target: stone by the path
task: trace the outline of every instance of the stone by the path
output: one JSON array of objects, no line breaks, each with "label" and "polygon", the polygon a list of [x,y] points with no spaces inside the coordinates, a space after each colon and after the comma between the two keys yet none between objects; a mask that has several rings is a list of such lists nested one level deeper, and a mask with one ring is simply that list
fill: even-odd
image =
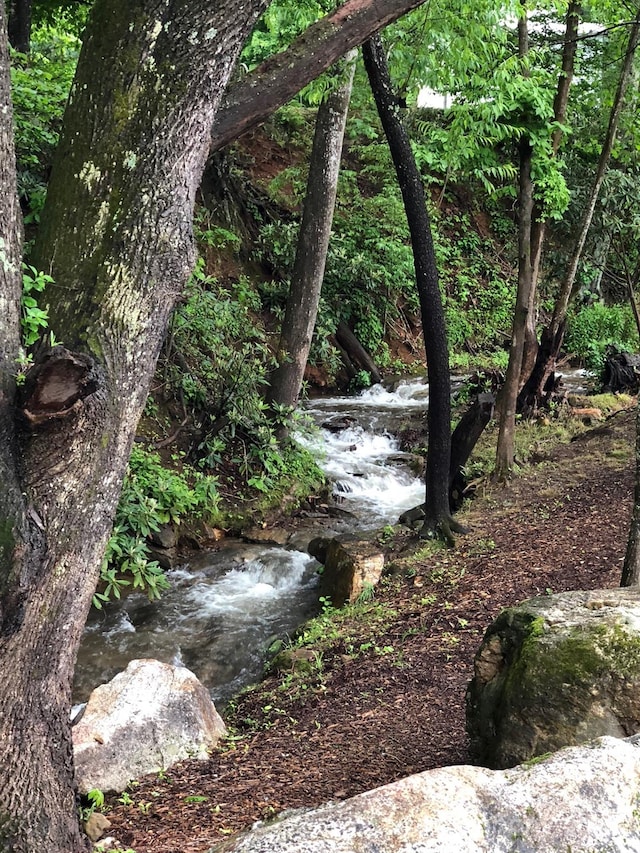
[{"label": "stone by the path", "polygon": [[209,853],[397,853],[556,853],[568,851],[575,853],[637,853],[640,849],[640,748],[634,741],[604,738],[589,745],[570,748],[536,764],[500,771],[464,766],[443,768],[419,774],[339,803],[334,803],[312,810],[296,812],[271,825],[260,826],[245,835],[216,845]]},{"label": "stone by the path", "polygon": [[605,735],[624,737],[640,732],[640,589],[625,589],[570,592],[538,597],[503,611],[487,631],[474,663],[475,673],[467,694],[467,725],[474,761],[493,767],[509,767],[536,756]]},{"label": "stone by the path", "polygon": [[225,727],[206,689],[189,670],[152,660],[135,660],[111,681],[95,689],[80,720],[72,729],[77,784],[81,794],[98,787],[103,792],[124,790],[129,782],[149,773],[165,770],[184,758],[207,758],[208,752],[225,733]]},{"label": "stone by the path", "polygon": [[[353,538],[342,537],[329,540],[323,553],[324,568],[320,580],[320,595],[328,597],[334,606],[341,607],[347,602],[354,602],[363,592],[373,587],[379,582],[384,566],[384,554],[375,542]],[[319,559],[320,547],[312,554]],[[323,540],[313,540],[312,544]]]}]

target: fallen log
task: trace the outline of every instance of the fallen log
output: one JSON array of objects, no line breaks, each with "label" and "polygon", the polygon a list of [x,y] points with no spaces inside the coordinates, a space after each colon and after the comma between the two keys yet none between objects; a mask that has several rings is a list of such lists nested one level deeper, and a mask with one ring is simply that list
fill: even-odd
[{"label": "fallen log", "polygon": [[362,345],[354,333],[344,321],[341,321],[335,333],[336,340],[340,347],[346,354],[350,363],[357,365],[361,369],[366,370],[371,376],[372,384],[376,384],[381,382],[381,375],[372,357]]}]

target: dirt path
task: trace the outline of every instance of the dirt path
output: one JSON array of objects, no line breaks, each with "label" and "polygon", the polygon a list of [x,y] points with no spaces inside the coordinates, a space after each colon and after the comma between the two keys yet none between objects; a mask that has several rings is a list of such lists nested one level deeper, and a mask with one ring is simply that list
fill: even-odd
[{"label": "dirt path", "polygon": [[167,778],[148,777],[129,792],[132,804],[111,803],[112,834],[139,853],[203,853],[227,834],[288,808],[309,807],[330,799],[341,799],[421,770],[468,761],[464,721],[464,697],[475,652],[486,627],[503,607],[532,596],[553,591],[617,586],[619,581],[629,523],[633,482],[633,412],[622,412],[610,419],[604,426],[559,449],[504,488],[479,496],[460,519],[472,528],[453,551],[424,548],[411,558],[409,551],[401,557],[405,573],[389,580],[376,594],[375,601],[362,605],[358,623],[343,625],[340,633],[327,630],[318,654],[301,676],[286,672],[269,678],[259,689],[245,694],[227,715],[237,738],[205,762],[186,762],[170,771]]}]

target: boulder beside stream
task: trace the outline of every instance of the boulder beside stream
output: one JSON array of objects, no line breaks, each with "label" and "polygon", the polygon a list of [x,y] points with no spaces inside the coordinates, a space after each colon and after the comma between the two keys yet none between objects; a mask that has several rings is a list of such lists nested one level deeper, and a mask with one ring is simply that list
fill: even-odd
[{"label": "boulder beside stream", "polygon": [[207,690],[187,668],[174,666],[155,660],[134,660],[111,681],[93,690],[83,715],[72,729],[77,786],[80,794],[96,788],[104,792],[124,790],[129,782],[149,773],[166,770],[177,762],[186,758],[208,758],[208,752],[226,732],[223,721],[218,714]]},{"label": "boulder beside stream", "polygon": [[472,757],[480,763],[493,767],[509,767],[536,756],[603,735],[623,737],[640,732],[640,589],[625,588],[563,593],[537,597],[502,612],[487,630],[474,662],[474,677],[467,692],[467,726]]},{"label": "boulder beside stream", "polygon": [[333,606],[340,607],[349,602],[355,602],[359,596],[375,586],[380,580],[384,567],[384,554],[375,541],[348,537],[330,539],[316,538],[309,543],[309,553],[325,565],[320,578],[320,595],[329,598]]},{"label": "boulder beside stream", "polygon": [[635,738],[624,740],[604,738],[589,745],[567,749],[539,763],[502,771],[466,766],[449,767],[428,771],[342,801],[311,810],[294,812],[271,825],[259,826],[245,835],[216,845],[209,853],[417,853],[495,853],[499,851],[520,851],[524,853],[592,853],[605,850],[609,853],[628,853],[640,850],[640,749]]}]

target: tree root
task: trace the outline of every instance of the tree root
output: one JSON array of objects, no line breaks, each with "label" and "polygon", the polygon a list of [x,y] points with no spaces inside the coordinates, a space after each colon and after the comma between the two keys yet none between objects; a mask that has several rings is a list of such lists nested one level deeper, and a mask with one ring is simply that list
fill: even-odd
[{"label": "tree root", "polygon": [[469,530],[459,523],[451,515],[437,521],[429,520],[425,521],[419,533],[419,538],[424,539],[437,539],[442,541],[449,547],[455,547],[455,534],[465,535]]}]

